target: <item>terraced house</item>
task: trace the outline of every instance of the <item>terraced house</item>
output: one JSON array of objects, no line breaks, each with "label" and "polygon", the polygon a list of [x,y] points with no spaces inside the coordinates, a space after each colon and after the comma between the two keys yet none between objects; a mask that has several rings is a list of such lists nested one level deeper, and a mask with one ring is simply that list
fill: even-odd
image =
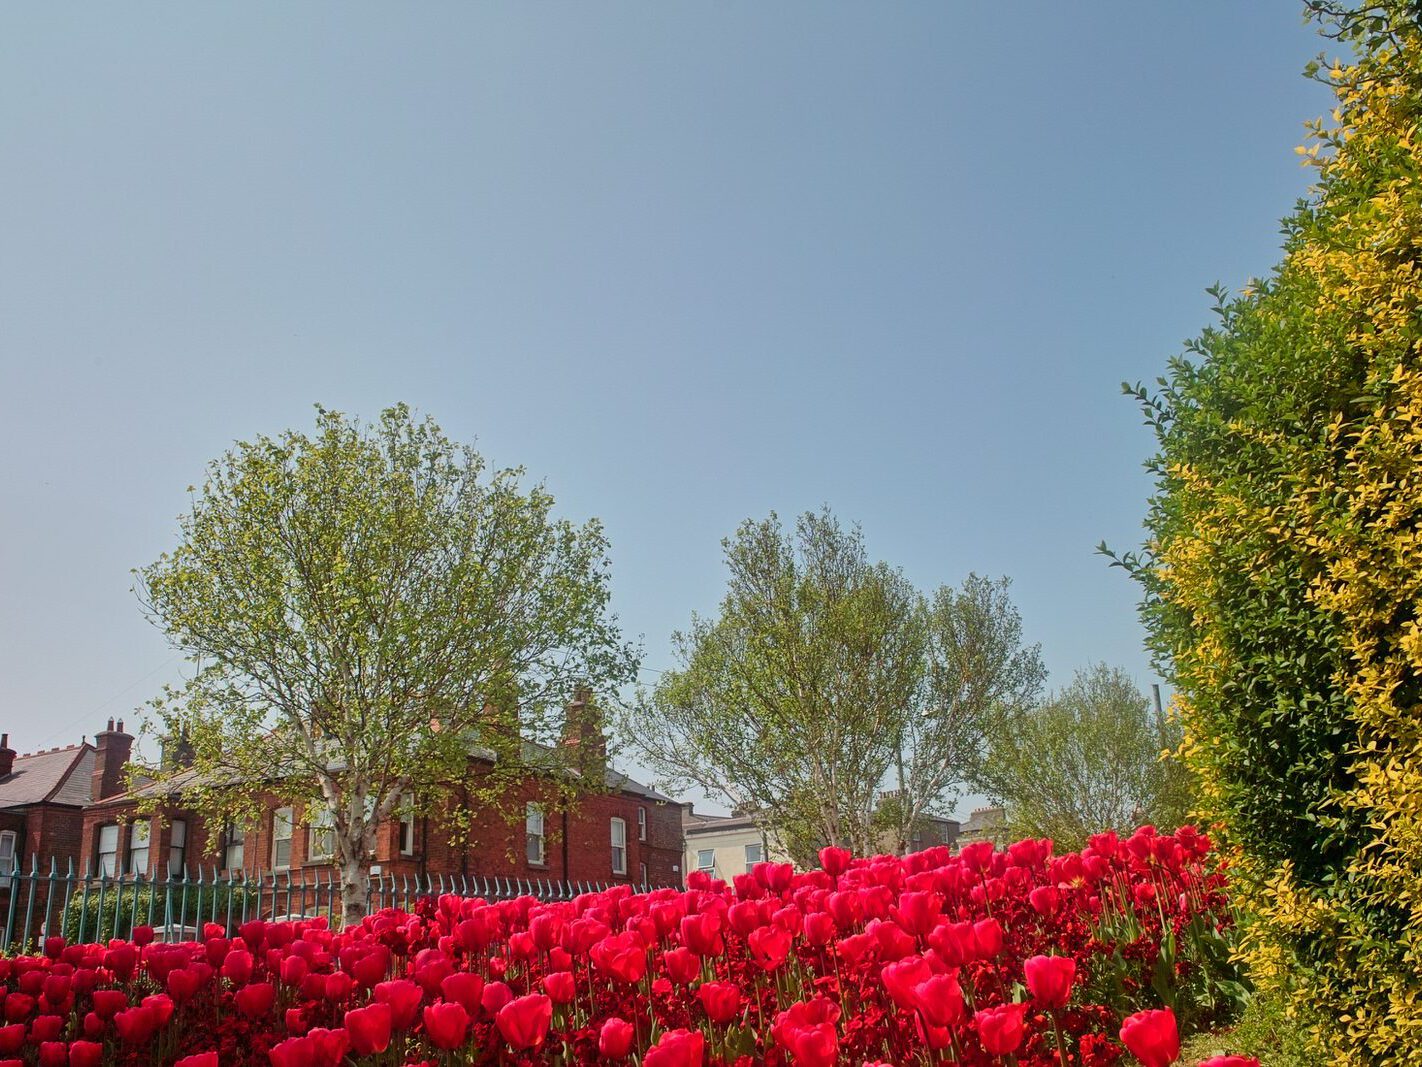
[{"label": "terraced house", "polygon": [[[332,841],[328,815],[288,806],[275,799],[250,824],[215,826],[182,804],[181,777],[160,797],[141,779],[130,788],[127,773],[135,739],[111,718],[92,742],[21,756],[8,749],[8,736],[0,739],[0,874],[38,860],[45,871],[53,858],[62,872],[71,859],[80,871],[95,874],[151,877],[271,873],[305,875],[332,872]],[[412,797],[412,811],[381,825],[370,861],[373,873],[398,876],[435,875],[609,884],[680,885],[682,877],[682,808],[668,797],[609,767],[601,787],[568,808],[548,800],[534,778],[522,783],[512,803],[523,819],[509,819],[509,808],[476,816],[467,834],[452,832],[419,808],[419,797]],[[478,757],[470,756],[470,777],[482,773]],[[579,742],[603,744],[601,737]]]}]

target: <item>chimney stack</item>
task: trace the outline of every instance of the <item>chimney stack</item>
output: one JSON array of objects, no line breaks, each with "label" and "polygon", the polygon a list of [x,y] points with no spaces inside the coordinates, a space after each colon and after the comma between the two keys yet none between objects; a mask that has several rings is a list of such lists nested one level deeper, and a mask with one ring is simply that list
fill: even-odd
[{"label": "chimney stack", "polygon": [[8,776],[13,770],[13,763],[17,755],[16,751],[9,747],[8,738],[8,733],[2,733],[0,737],[0,777]]},{"label": "chimney stack", "polygon": [[579,686],[565,712],[563,744],[577,749],[577,762],[588,767],[605,765],[607,756],[607,740],[603,731],[601,717],[595,704],[591,690],[585,686]]},{"label": "chimney stack", "polygon": [[97,733],[95,737],[96,753],[92,778],[91,799],[96,801],[116,795],[123,789],[125,768],[131,757],[133,742],[133,737],[125,732],[123,719],[116,722],[111,716],[108,720],[106,729]]}]

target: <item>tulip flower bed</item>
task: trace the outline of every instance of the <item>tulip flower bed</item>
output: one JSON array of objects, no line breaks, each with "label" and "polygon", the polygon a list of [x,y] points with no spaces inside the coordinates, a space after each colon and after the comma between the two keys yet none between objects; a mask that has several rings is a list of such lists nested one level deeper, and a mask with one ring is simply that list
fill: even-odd
[{"label": "tulip flower bed", "polygon": [[39,955],[0,960],[0,1067],[123,1067],[178,1064],[182,1067],[309,1067],[541,1063],[706,1067],[1017,1063],[1021,1067],[1132,1064],[1161,1067],[1178,1057],[1177,1019],[1207,1023],[1227,982],[1210,968],[1229,935],[1228,908],[1207,839],[1188,828],[1169,836],[1144,828],[1125,841],[1101,834],[1083,852],[1053,857],[1048,841],[1021,841],[1000,852],[988,843],[857,861],[838,848],[821,852],[822,869],[797,874],[788,865],[762,864],[730,886],[694,873],[689,889],[640,893],[616,889],[551,904],[524,898],[493,903],[451,896],[423,901],[413,912],[382,911],[339,933],[319,921],[207,927],[203,941],[163,944],[139,927],[132,941],[73,946],[51,937]]}]

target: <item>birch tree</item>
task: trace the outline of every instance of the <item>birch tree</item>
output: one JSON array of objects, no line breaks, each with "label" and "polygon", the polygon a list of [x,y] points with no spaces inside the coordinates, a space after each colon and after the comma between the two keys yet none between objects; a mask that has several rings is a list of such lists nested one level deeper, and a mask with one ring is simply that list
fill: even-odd
[{"label": "birch tree", "polygon": [[754,812],[797,861],[808,862],[819,844],[837,844],[863,852],[874,850],[873,814],[884,777],[892,763],[897,726],[918,687],[923,665],[923,633],[917,593],[899,571],[868,559],[860,530],[844,528],[828,511],[801,515],[791,532],[784,531],[777,516],[745,523],[723,545],[730,578],[717,618],[694,617],[690,629],[673,637],[679,668],[666,672],[626,733],[640,755],[672,788],[693,786],[736,809]]},{"label": "birch tree", "polygon": [[[341,878],[344,921],[357,921],[365,911],[376,828],[415,796],[421,808],[458,820],[458,805],[496,802],[512,783],[534,773],[565,791],[602,778],[574,765],[583,750],[556,744],[565,703],[580,685],[609,694],[635,677],[637,660],[608,610],[609,546],[596,520],[579,526],[552,516],[553,499],[540,487],[523,488],[521,469],[490,471],[477,451],[450,442],[431,420],[416,420],[404,405],[385,410],[373,426],[319,408],[314,435],[294,431],[239,443],[212,464],[180,526],[179,545],[136,573],[138,595],[148,615],[195,664],[192,679],[152,701],[157,730],[183,740],[192,768],[159,770],[160,781],[181,773],[183,802],[219,820],[241,823],[273,795],[327,816]],[[471,779],[470,760],[477,756],[484,771]]]},{"label": "birch tree", "polygon": [[946,814],[962,783],[971,777],[981,758],[991,724],[1030,705],[1039,697],[1046,675],[1037,644],[1024,644],[1021,616],[1010,598],[1010,580],[970,574],[958,587],[941,586],[923,603],[924,661],[918,694],[905,712],[899,728],[894,773],[893,803],[881,805],[881,820],[893,833],[898,851],[904,852],[916,825],[927,816]]}]

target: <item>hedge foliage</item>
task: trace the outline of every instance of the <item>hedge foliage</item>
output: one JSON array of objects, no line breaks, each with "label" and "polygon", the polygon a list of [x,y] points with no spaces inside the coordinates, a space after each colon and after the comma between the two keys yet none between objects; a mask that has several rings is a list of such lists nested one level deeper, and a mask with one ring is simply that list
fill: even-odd
[{"label": "hedge foliage", "polygon": [[234,932],[244,919],[257,917],[258,892],[255,888],[221,885],[189,886],[186,892],[180,883],[170,886],[124,884],[120,890],[110,885],[101,902],[97,889],[71,897],[62,913],[62,932],[67,941],[103,941],[113,938],[130,938],[134,925],[151,925],[164,929],[166,939],[200,936],[205,922],[219,922]]},{"label": "hedge foliage", "polygon": [[1188,760],[1201,776],[1208,814],[1221,820],[1248,902],[1259,917],[1247,942],[1256,979],[1290,997],[1298,1019],[1311,1019],[1314,1042],[1331,1063],[1386,1065],[1422,1062],[1422,691],[1422,152],[1422,41],[1416,4],[1395,1],[1356,12],[1313,2],[1326,33],[1353,57],[1309,70],[1335,88],[1338,106],[1300,151],[1317,170],[1317,187],[1285,223],[1285,258],[1271,275],[1232,299],[1216,291],[1218,321],[1172,362],[1157,394],[1133,388],[1159,438],[1145,548],[1120,559],[1145,586],[1143,612],[1160,665],[1176,685]]}]

